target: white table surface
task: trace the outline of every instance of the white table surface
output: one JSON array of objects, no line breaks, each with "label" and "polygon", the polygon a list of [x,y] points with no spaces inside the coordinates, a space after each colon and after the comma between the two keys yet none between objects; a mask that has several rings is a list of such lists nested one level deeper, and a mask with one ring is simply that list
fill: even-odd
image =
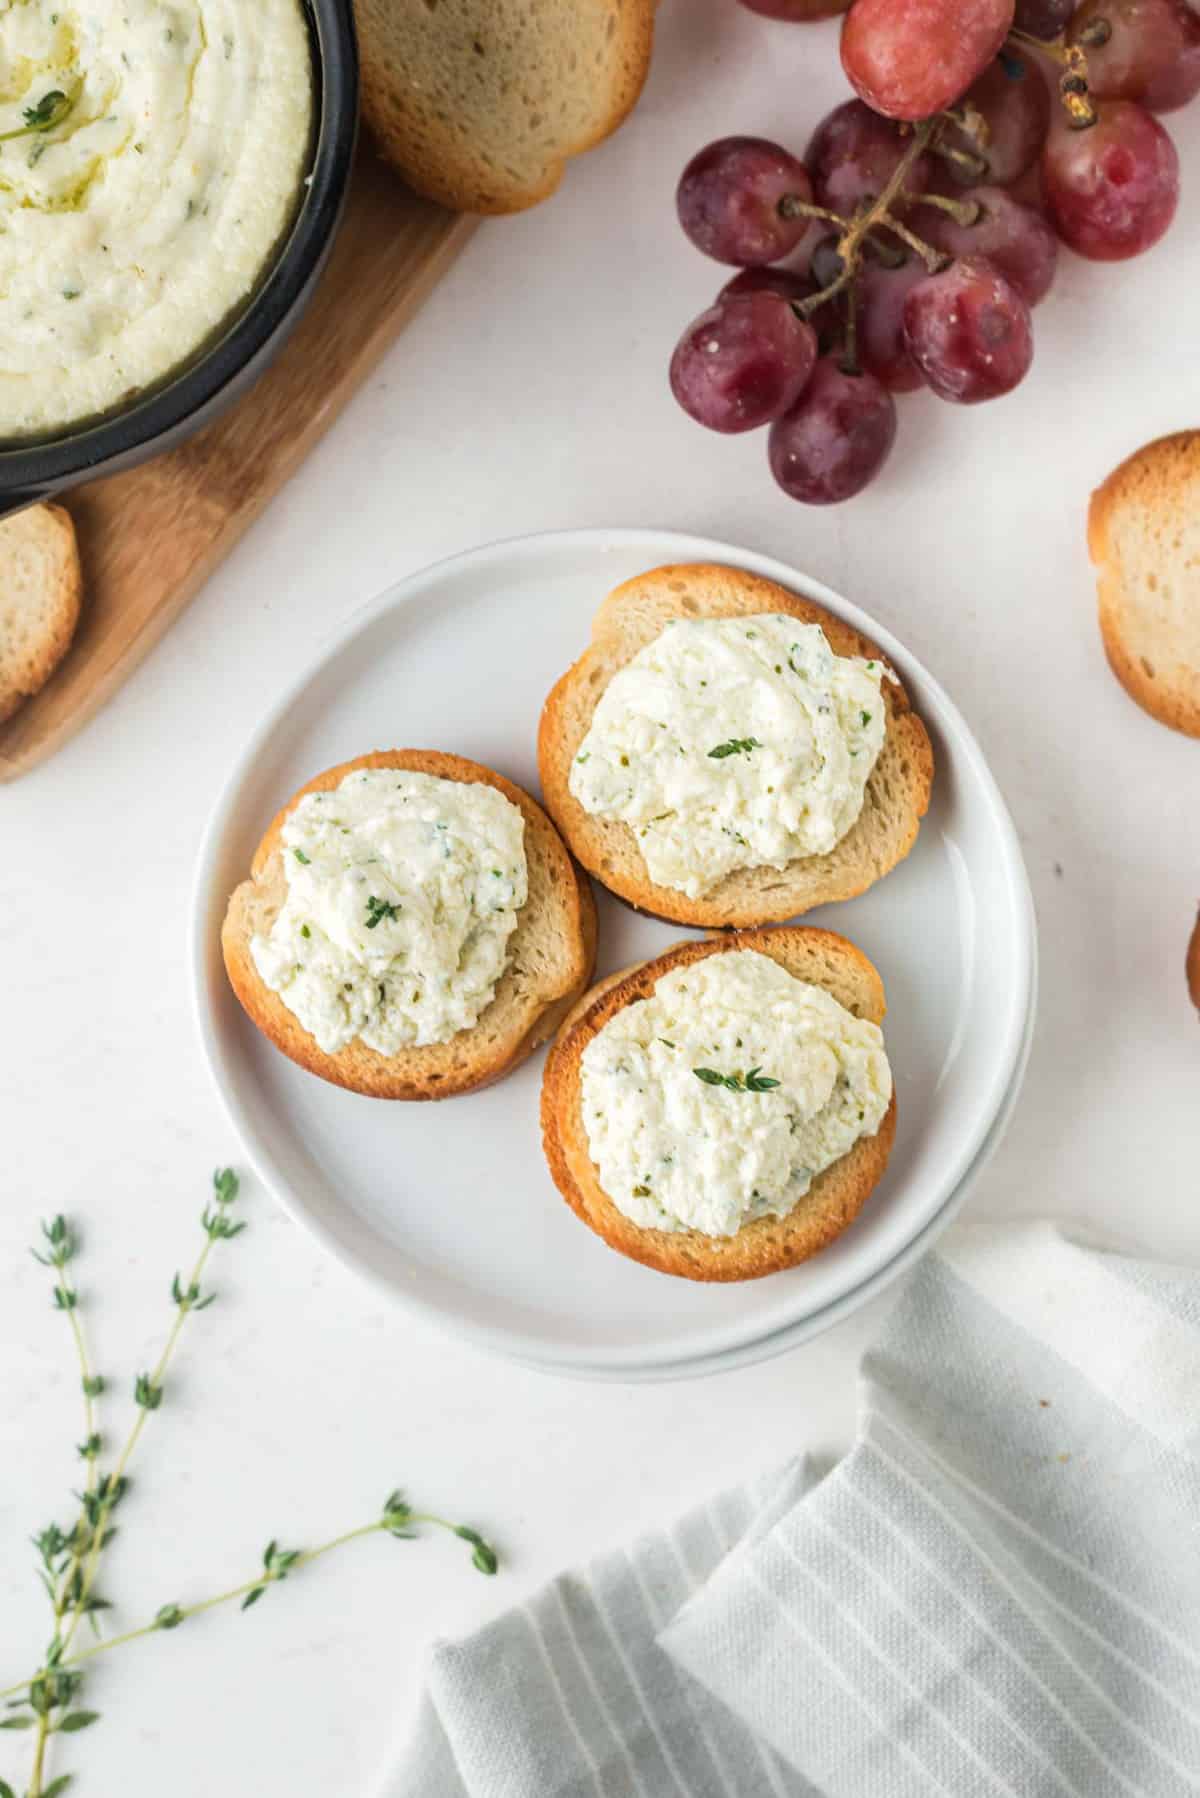
[{"label": "white table surface", "polygon": [[[1042,1012],[1028,1080],[1011,1132],[972,1203],[980,1214],[1048,1212],[1177,1258],[1198,1259],[1196,1028],[1181,968],[1194,907],[1197,745],[1150,722],[1121,692],[1101,657],[1083,528],[1088,492],[1141,440],[1200,421],[1193,326],[1200,273],[1200,106],[1172,122],[1184,164],[1184,198],[1174,232],[1150,258],[1110,270],[1067,259],[1037,322],[1037,364],[1023,388],[1000,404],[958,411],[924,395],[902,400],[902,438],[886,477],[855,503],[823,512],[795,507],[769,481],[762,438],[716,439],[688,423],[669,396],[664,369],[675,336],[721,282],[674,226],[672,188],[687,154],[726,130],[762,132],[803,148],[811,124],[844,96],[832,29],[772,27],[725,0],[668,0],[648,92],[623,133],[572,168],[555,200],[529,215],[486,226],[320,449],[117,700],[48,766],[0,793],[0,1140],[4,1202],[0,1209],[0,1684],[21,1675],[46,1629],[26,1533],[67,1510],[81,1410],[65,1327],[26,1248],[40,1216],[65,1209],[87,1234],[78,1276],[100,1368],[121,1380],[149,1363],[169,1318],[169,1277],[193,1255],[210,1168],[239,1156],[200,1057],[186,983],[186,914],[196,846],[216,788],[261,707],[351,610],[407,571],[481,540],[546,528],[619,523],[679,527],[747,543],[806,568],[879,616],[940,676],[975,728],[1017,819],[1041,920]],[[450,1543],[369,1542],[274,1592],[247,1617],[224,1613],[112,1656],[90,1686],[104,1723],[65,1748],[83,1794],[286,1797],[361,1792],[413,1705],[428,1640],[472,1626],[564,1565],[797,1448],[842,1449],[852,1436],[855,1367],[887,1300],[780,1361],[687,1385],[586,1387],[518,1370],[424,1333],[352,1282],[247,1182],[248,1232],[219,1256],[220,1304],[191,1322],[164,1408],[151,1419],[105,1580],[115,1628],[248,1575],[269,1536],[304,1545],[369,1518],[391,1487],[487,1528],[505,1548],[504,1577],[484,1582]],[[0,1736],[0,1774],[24,1775],[20,1736]],[[125,1396],[107,1407],[115,1434],[131,1412]]]}]

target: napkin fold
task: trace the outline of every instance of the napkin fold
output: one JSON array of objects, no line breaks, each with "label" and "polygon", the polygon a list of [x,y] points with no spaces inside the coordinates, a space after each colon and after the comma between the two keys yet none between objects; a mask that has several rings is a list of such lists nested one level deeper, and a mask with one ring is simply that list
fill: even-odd
[{"label": "napkin fold", "polygon": [[831,1472],[797,1460],[570,1574],[464,1642],[436,1646],[415,1737],[378,1789],[378,1798],[923,1798],[1183,1798],[1200,1793],[1200,1274],[1091,1247],[1037,1221],[1008,1227],[959,1225],[919,1267],[861,1371],[857,1443]]}]

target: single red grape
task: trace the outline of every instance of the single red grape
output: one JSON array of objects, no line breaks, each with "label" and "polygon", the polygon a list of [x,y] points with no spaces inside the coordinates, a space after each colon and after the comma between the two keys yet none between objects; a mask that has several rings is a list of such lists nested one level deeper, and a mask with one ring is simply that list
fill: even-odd
[{"label": "single red grape", "polygon": [[[837,107],[817,125],[804,156],[817,202],[847,218],[863,203],[878,198],[910,144],[893,122],[886,120],[860,100],[850,100]],[[916,159],[906,177],[905,188],[908,193],[927,191],[932,177],[930,157],[922,155]]]},{"label": "single red grape", "polygon": [[1051,41],[1059,37],[1064,30],[1072,14],[1074,0],[1016,0],[1014,23],[1015,27],[1042,41]]},{"label": "single red grape", "polygon": [[836,355],[820,359],[803,394],[770,428],[768,451],[770,468],[778,484],[789,496],[808,504],[835,504],[856,495],[881,469],[891,449],[896,433],[896,411],[892,396],[870,372],[848,373]]},{"label": "single red grape", "polygon": [[1053,123],[1043,159],[1043,178],[1050,215],[1062,239],[1082,256],[1101,261],[1126,259],[1154,245],[1168,229],[1177,207],[1179,188],[1179,160],[1170,136],[1152,115],[1130,101],[1107,101],[1097,105],[1098,123],[1085,129],[1072,129],[1064,118]]},{"label": "single red grape", "polygon": [[741,293],[719,299],[687,328],[674,352],[670,367],[671,388],[678,402],[697,422],[722,433],[740,432],[764,425],[784,411],[799,395],[810,376],[817,357],[817,337],[811,325],[798,318],[788,300],[773,292]]},{"label": "single red grape", "polygon": [[892,268],[869,262],[863,263],[858,279],[857,341],[859,357],[864,367],[892,393],[912,391],[922,386],[922,376],[909,355],[904,337],[903,318],[905,299],[915,284],[925,278],[927,271],[918,257],[910,256],[902,265]]},{"label": "single red grape", "polygon": [[1005,189],[983,185],[961,195],[958,203],[979,208],[977,219],[969,225],[960,224],[951,214],[932,206],[921,209],[911,222],[918,235],[932,246],[957,258],[985,258],[1013,284],[1031,309],[1036,306],[1052,286],[1057,262],[1057,236],[1040,210],[1017,203]]},{"label": "single red grape", "polygon": [[[821,290],[812,275],[789,268],[761,267],[743,270],[720,290],[718,301],[730,295],[754,292],[774,292],[791,301],[807,300]],[[809,314],[808,321],[816,334],[820,353],[842,341],[843,319],[837,296]]]},{"label": "single red grape", "polygon": [[[1097,98],[1135,100],[1153,112],[1168,112],[1188,103],[1200,90],[1200,18],[1185,0],[1084,0],[1070,23],[1066,41],[1085,45],[1090,91]],[[1109,34],[1101,44],[1087,41],[1103,19]]]},{"label": "single red grape", "polygon": [[999,50],[1013,22],[1015,0],[854,0],[842,29],[841,58],[846,75],[859,96],[875,110],[891,118],[910,121],[927,118],[959,100]]},{"label": "single red grape", "polygon": [[968,405],[1001,396],[1016,387],[1031,365],[1033,349],[1030,310],[1014,285],[983,259],[956,260],[940,273],[929,275],[913,287],[904,304],[904,327],[908,350],[930,388],[942,399]]},{"label": "single red grape", "polygon": [[[819,238],[809,268],[804,274],[793,269],[745,271],[722,291],[728,293],[749,277],[770,274],[788,277],[786,287],[775,281],[764,281],[763,285],[793,300],[812,299],[832,285],[842,270],[842,262],[837,250],[839,235],[836,231]],[[845,292],[834,296],[808,313],[808,321],[816,332],[820,354],[839,346],[843,340],[845,317],[842,301]]]},{"label": "single red grape", "polygon": [[678,217],[686,234],[698,248],[718,261],[735,265],[755,265],[776,262],[796,249],[810,227],[811,219],[789,211],[789,199],[810,203],[813,194],[807,170],[798,159],[776,144],[754,137],[728,137],[709,144],[688,162],[677,188]]},{"label": "single red grape", "polygon": [[1045,143],[1050,121],[1051,104],[1049,89],[1036,65],[1008,51],[992,61],[964,98],[984,120],[986,135],[982,143],[958,127],[945,132],[941,141],[946,146],[983,159],[985,170],[974,174],[947,157],[942,164],[956,180],[967,186],[981,180],[1001,187],[1017,180],[1036,160]]},{"label": "single red grape", "polygon": [[803,22],[826,18],[845,11],[850,0],[741,0],[742,4],[750,10],[768,17],[796,22]]}]

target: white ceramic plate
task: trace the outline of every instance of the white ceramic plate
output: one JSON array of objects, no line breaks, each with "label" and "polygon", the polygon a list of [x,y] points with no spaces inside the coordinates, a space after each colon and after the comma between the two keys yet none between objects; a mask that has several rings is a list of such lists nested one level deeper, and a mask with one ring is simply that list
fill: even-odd
[{"label": "white ceramic plate", "polygon": [[[978,1158],[1015,1084],[1033,999],[1034,937],[1028,884],[1014,830],[1000,795],[962,718],[932,677],[870,617],[795,570],[729,545],[665,532],[614,530],[550,534],[483,547],[412,576],[355,617],[254,732],[218,803],[201,851],[192,923],[199,1027],[218,1087],[256,1172],[290,1212],[333,1253],[415,1314],[526,1363],[594,1376],[654,1377],[714,1363],[846,1311],[939,1219]],[[598,601],[618,582],[663,562],[729,561],[808,594],[875,638],[896,667],[933,736],[937,768],[932,806],[911,857],[863,898],[807,916],[852,937],[882,970],[890,1004],[885,1031],[898,1091],[898,1132],[887,1176],[855,1225],[810,1264],[758,1282],[710,1288],[658,1275],[611,1252],[569,1213],[545,1172],[538,1133],[539,1056],[495,1088],[438,1105],[388,1104],[345,1093],[305,1074],[276,1052],[245,1019],[225,980],[217,938],[226,902],[277,806],[317,770],[375,748],[442,747],[494,766],[537,793],[535,731],[545,692],[584,646]],[[641,918],[600,892],[600,973],[661,950],[685,932]]]}]

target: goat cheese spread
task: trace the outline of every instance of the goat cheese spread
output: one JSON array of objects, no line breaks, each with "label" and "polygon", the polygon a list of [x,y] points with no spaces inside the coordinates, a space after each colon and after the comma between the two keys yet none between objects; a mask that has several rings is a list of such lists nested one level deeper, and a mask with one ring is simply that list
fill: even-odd
[{"label": "goat cheese spread", "polygon": [[307,170],[314,101],[309,31],[298,0],[0,0],[0,438],[49,433],[109,409],[163,377],[202,346],[257,283],[294,214]]},{"label": "goat cheese spread", "polygon": [[660,978],[652,996],[623,1008],[594,1036],[581,1057],[582,1114],[589,1147],[603,1189],[622,1213],[640,1227],[670,1232],[689,1229],[711,1237],[730,1237],[758,1218],[786,1216],[809,1190],[814,1178],[846,1153],[860,1137],[875,1135],[891,1101],[892,1077],[879,1027],[854,1016],[822,988],[797,979],[778,963],[755,950],[713,953]]},{"label": "goat cheese spread", "polygon": [[395,769],[353,771],[336,789],[308,794],[294,808],[283,826],[281,848],[288,895],[268,935],[254,936],[249,947],[258,972],[324,1052],[337,1053],[356,1038],[382,1054],[442,1042],[478,1022],[509,962],[509,942],[528,894],[523,813],[495,788]]},{"label": "goat cheese spread", "polygon": [[587,812],[631,826],[653,882],[698,898],[735,870],[763,866],[781,869],[797,858],[828,853],[846,835],[862,811],[865,787],[884,742],[887,718],[881,694],[882,662],[835,655],[819,625],[801,624],[784,614],[674,620],[615,676],[602,696],[571,768],[569,789]]}]

